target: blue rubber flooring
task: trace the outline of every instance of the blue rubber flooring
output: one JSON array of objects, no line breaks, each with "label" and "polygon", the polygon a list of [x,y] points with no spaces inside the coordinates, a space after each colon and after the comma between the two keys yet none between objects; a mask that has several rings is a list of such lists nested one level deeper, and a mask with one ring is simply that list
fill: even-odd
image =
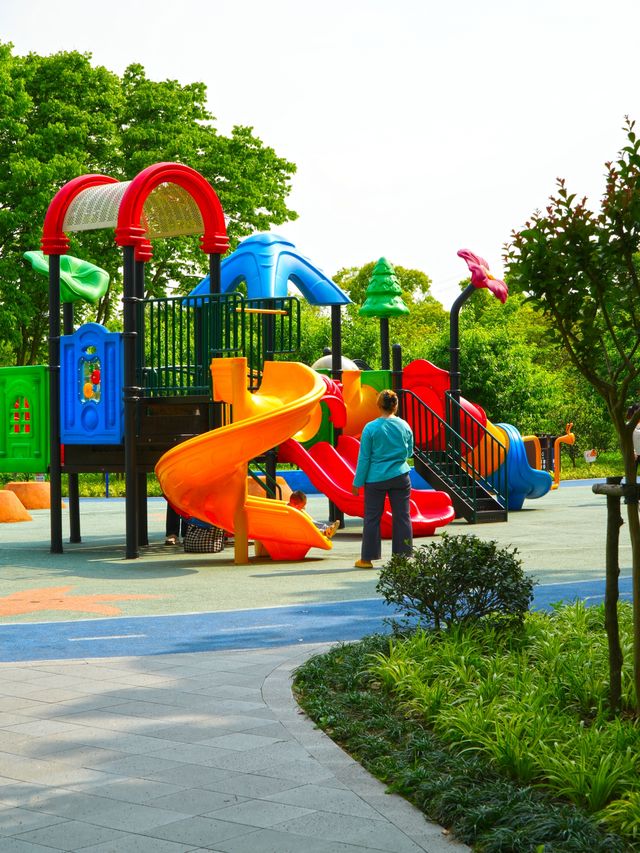
[{"label": "blue rubber flooring", "polygon": [[[159,616],[125,617],[57,622],[6,624],[0,627],[0,662],[10,662],[168,654],[192,652],[276,647],[301,643],[346,642],[356,640],[368,634],[387,632],[391,629],[386,620],[396,612],[378,598],[371,599],[247,610]],[[604,596],[604,580],[585,580],[576,582],[541,585],[535,588],[533,608],[544,610],[561,601],[583,600],[590,605],[602,603]],[[619,583],[621,600],[631,600],[631,577],[623,577]]]}]

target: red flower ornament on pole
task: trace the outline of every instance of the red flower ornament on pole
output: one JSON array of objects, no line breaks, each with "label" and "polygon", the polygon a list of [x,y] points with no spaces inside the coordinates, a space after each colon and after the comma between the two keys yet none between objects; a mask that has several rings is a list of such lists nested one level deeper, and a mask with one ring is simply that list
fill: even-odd
[{"label": "red flower ornament on pole", "polygon": [[459,433],[459,414],[458,409],[460,397],[459,345],[459,313],[463,305],[477,288],[487,288],[504,304],[508,296],[508,289],[505,282],[496,278],[490,273],[488,264],[485,260],[466,249],[461,249],[456,254],[466,261],[471,275],[471,282],[453,303],[450,313],[450,391],[455,404],[454,408],[455,420],[454,427]]},{"label": "red flower ornament on pole", "polygon": [[508,289],[506,283],[502,280],[495,278],[490,272],[488,263],[481,257],[466,249],[462,249],[457,252],[457,255],[465,260],[471,274],[471,284],[476,288],[488,288],[498,300],[504,304],[508,296]]}]

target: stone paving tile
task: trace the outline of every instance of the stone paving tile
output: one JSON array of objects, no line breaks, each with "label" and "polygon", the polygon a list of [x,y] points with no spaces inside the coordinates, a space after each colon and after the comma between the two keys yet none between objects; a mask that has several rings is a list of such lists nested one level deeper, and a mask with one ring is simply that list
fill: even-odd
[{"label": "stone paving tile", "polygon": [[389,853],[419,853],[423,849],[410,839],[397,827],[391,825],[381,818],[372,822],[371,819],[333,813],[315,812],[282,823],[277,827],[280,831],[338,842],[344,842],[377,850],[389,851]]},{"label": "stone paving tile", "polygon": [[[102,762],[99,766],[103,774],[112,774],[119,776],[129,776],[139,778],[155,778],[155,774],[163,771],[182,766],[184,762],[162,758],[151,755],[130,755],[125,758],[110,762]],[[102,775],[101,780],[97,780],[99,785],[105,779]]]},{"label": "stone paving tile", "polygon": [[21,840],[64,851],[72,851],[78,849],[83,849],[90,845],[109,842],[122,836],[121,832],[116,829],[103,827],[83,821],[69,820],[64,823],[23,833],[15,837]]},{"label": "stone paving tile", "polygon": [[102,784],[96,786],[91,790],[94,796],[111,800],[150,805],[161,807],[158,802],[158,798],[165,798],[169,795],[175,794],[184,790],[183,786],[175,785],[157,780],[124,778],[111,781],[106,781]]},{"label": "stone paving tile", "polygon": [[[10,836],[25,832],[29,830],[48,826],[52,826],[63,821],[63,819],[53,815],[42,813],[21,808],[9,808],[0,811],[0,836]],[[0,845],[4,842],[0,841]]]},{"label": "stone paving tile", "polygon": [[267,828],[314,813],[312,809],[264,800],[260,801],[251,800],[243,803],[220,808],[206,816],[226,821],[231,821],[254,827]]},{"label": "stone paving tile", "polygon": [[371,819],[379,819],[380,815],[378,811],[352,791],[316,785],[303,785],[285,791],[267,795],[265,799],[319,810],[323,812],[331,812]]},{"label": "stone paving tile", "polygon": [[150,719],[147,735],[175,743],[201,743],[208,746],[208,741],[223,734],[231,734],[237,730],[233,727],[228,728],[212,726],[205,716],[186,725],[185,721],[177,722],[153,723]]},{"label": "stone paving tile", "polygon": [[[11,712],[19,712],[24,715],[28,713],[31,708],[34,708],[37,712],[43,709],[43,703],[37,699],[10,695],[0,696],[0,710],[2,713]],[[3,683],[3,689],[7,689]]]},{"label": "stone paving tile", "polygon": [[378,851],[381,848],[373,848],[305,836],[301,836],[272,829],[264,829],[253,833],[217,843],[216,850],[220,853],[261,853],[367,853],[374,850]]},{"label": "stone paving tile", "polygon": [[108,827],[134,833],[154,834],[154,830],[166,824],[184,819],[185,815],[179,812],[158,808],[151,806],[133,803],[124,803],[112,800],[110,804],[97,811],[91,813],[90,818],[91,823],[95,823],[99,826]]},{"label": "stone paving tile", "polygon": [[188,764],[178,764],[174,762],[168,762],[173,766],[159,770],[144,777],[153,780],[179,785],[183,787],[196,787],[208,790],[210,785],[214,784],[221,779],[225,779],[230,775],[228,771],[217,768],[207,767]]},{"label": "stone paving tile", "polygon": [[44,846],[14,837],[6,837],[2,839],[2,853],[52,853],[53,848],[49,846]]},{"label": "stone paving tile", "polygon": [[46,815],[52,815],[59,818],[70,820],[80,818],[90,820],[92,815],[112,805],[114,800],[100,796],[67,789],[51,787],[29,797],[25,804],[31,811],[36,811]]},{"label": "stone paving tile", "polygon": [[71,765],[91,769],[100,769],[101,764],[123,759],[129,756],[125,753],[106,748],[81,744],[74,745],[73,740],[61,742],[55,741],[40,740],[36,743],[29,746],[28,752],[29,756],[42,758],[53,757],[58,761]]},{"label": "stone paving tile", "polygon": [[201,746],[219,747],[225,749],[239,751],[244,751],[264,748],[283,741],[283,738],[271,737],[258,734],[242,732],[234,732],[221,735],[217,737],[208,739],[206,743],[200,742]]},{"label": "stone paving tile", "polygon": [[285,779],[301,784],[314,783],[333,784],[335,780],[335,775],[332,769],[324,767],[321,763],[308,756],[305,760],[288,762],[280,764],[276,767],[269,767],[261,769],[262,775]]},{"label": "stone paving tile", "polygon": [[120,700],[118,704],[110,705],[109,710],[110,714],[134,718],[138,717],[145,718],[150,718],[155,720],[170,719],[183,715],[188,716],[195,716],[199,714],[206,719],[206,711],[188,713],[174,705],[162,704],[139,699],[137,700],[128,700],[124,702]]},{"label": "stone paving tile", "polygon": [[297,782],[280,778],[274,778],[263,775],[255,774],[225,773],[207,783],[199,782],[200,787],[222,793],[235,794],[258,799],[267,797],[269,795],[300,786]]},{"label": "stone paving tile", "polygon": [[13,712],[0,712],[0,728],[7,729],[12,726],[33,722],[32,718],[23,714],[11,713]]},{"label": "stone paving tile", "polygon": [[67,783],[80,784],[87,784],[96,779],[102,778],[100,772],[83,768],[79,768],[56,761],[47,761],[39,759],[32,759],[0,752],[0,766],[5,776],[20,781],[46,784],[64,787]]},{"label": "stone paving tile", "polygon": [[254,802],[246,797],[230,793],[221,793],[200,788],[183,788],[175,793],[163,796],[155,797],[149,801],[149,805],[181,812],[190,815],[204,815],[221,808],[246,802]]},{"label": "stone paving tile", "polygon": [[[199,766],[217,767],[224,770],[232,765],[237,757],[237,751],[205,746],[200,743],[175,743],[170,742],[154,751],[154,757],[167,760],[180,761]],[[161,738],[158,743],[162,744]]]},{"label": "stone paving tile", "polygon": [[46,785],[42,785],[10,779],[2,777],[0,792],[0,802],[5,806],[30,808],[31,803],[39,801],[43,794],[48,793],[51,789]]},{"label": "stone paving tile", "polygon": [[[201,817],[197,816],[167,824],[148,831],[148,834],[155,837],[188,845],[201,846],[208,848],[214,845],[218,846],[224,840],[244,835],[255,831],[255,827],[243,825],[239,823],[221,821],[210,817]],[[259,848],[254,848],[252,853],[262,853]]]},{"label": "stone paving tile", "polygon": [[3,726],[5,731],[12,732],[38,738],[45,737],[54,737],[58,734],[76,732],[77,727],[61,720],[48,720],[37,719],[15,725]]},{"label": "stone paving tile", "polygon": [[[245,773],[259,772],[268,768],[270,775],[278,775],[278,768],[283,764],[289,764],[293,762],[304,762],[307,758],[307,752],[300,744],[290,741],[281,741],[266,747],[255,748],[242,752],[237,750],[205,747],[200,744],[196,745],[184,745],[185,761],[203,764]],[[169,758],[173,755],[178,755],[179,751],[172,747],[168,750],[159,750],[157,755]],[[202,756],[198,762],[197,751],[202,752]]]},{"label": "stone paving tile", "polygon": [[[82,853],[192,853],[193,849],[192,845],[186,845],[147,836],[121,833],[119,838],[105,843],[82,848]],[[212,853],[212,848],[208,848],[207,853]]]}]

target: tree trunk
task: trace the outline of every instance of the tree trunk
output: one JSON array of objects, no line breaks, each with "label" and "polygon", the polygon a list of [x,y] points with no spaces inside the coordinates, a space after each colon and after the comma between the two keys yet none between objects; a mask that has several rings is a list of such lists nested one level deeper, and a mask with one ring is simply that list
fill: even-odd
[{"label": "tree trunk", "polygon": [[[620,710],[622,688],[622,681],[621,677],[623,658],[619,634],[618,609],[619,589],[618,581],[619,575],[619,532],[622,521],[620,510],[620,497],[607,495],[606,580],[604,609],[605,613],[605,628],[608,640],[609,672],[609,703],[611,715],[615,716]],[[607,483],[619,483],[621,478],[607,478]]]},{"label": "tree trunk", "polygon": [[[627,513],[629,533],[632,551],[633,639],[634,679],[636,714],[640,718],[640,520],[638,512],[637,496],[635,500],[628,499]],[[628,483],[635,482],[635,470],[631,469],[631,477],[628,472],[626,479]]]},{"label": "tree trunk", "polygon": [[640,521],[638,509],[637,479],[635,457],[633,446],[633,429],[630,424],[625,424],[623,420],[620,424],[616,423],[625,466],[625,482],[636,487],[636,494],[632,497],[627,497],[627,514],[629,534],[632,551],[632,597],[633,619],[633,656],[636,717],[640,717]]}]

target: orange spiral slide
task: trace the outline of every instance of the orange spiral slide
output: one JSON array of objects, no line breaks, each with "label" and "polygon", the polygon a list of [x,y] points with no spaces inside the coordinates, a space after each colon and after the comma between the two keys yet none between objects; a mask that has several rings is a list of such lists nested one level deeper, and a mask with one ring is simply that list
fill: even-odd
[{"label": "orange spiral slide", "polygon": [[248,538],[261,543],[272,558],[278,560],[301,560],[311,547],[329,550],[332,544],[315,526],[309,516],[289,506],[283,501],[247,495],[248,461],[303,431],[326,390],[326,384],[315,371],[303,364],[287,362],[265,362],[261,389],[253,395],[246,390],[247,363],[245,358],[212,359],[211,367],[215,400],[230,403],[233,408],[233,423],[192,438],[170,449],[158,461],[155,471],[165,496],[182,513],[207,521],[235,534],[235,563],[248,563]]}]

